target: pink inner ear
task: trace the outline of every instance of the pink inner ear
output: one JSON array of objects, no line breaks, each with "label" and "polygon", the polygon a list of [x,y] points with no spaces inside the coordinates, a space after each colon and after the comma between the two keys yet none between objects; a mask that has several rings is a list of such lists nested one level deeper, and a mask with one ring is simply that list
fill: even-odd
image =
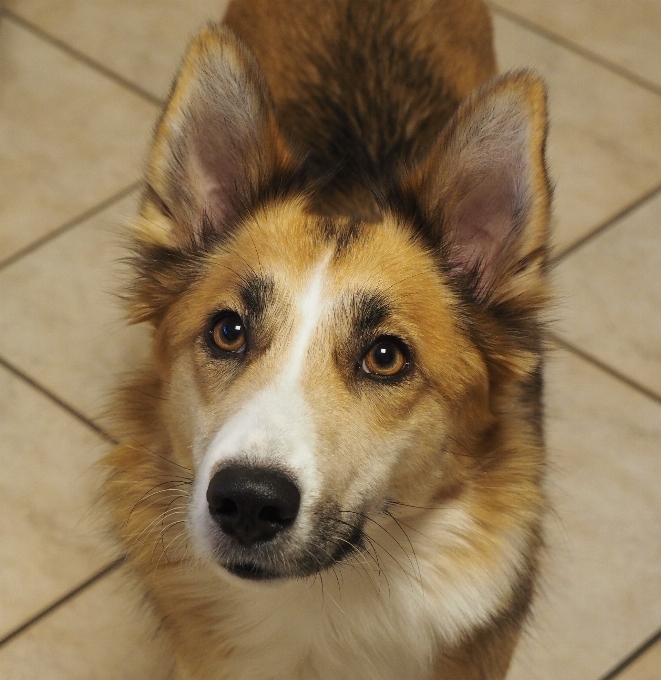
[{"label": "pink inner ear", "polygon": [[233,208],[233,199],[238,191],[239,175],[238,164],[235,160],[235,152],[227,144],[217,139],[215,147],[203,140],[193,138],[189,158],[189,175],[193,193],[197,200],[199,213],[208,215],[217,228],[222,228],[223,224],[229,219]]},{"label": "pink inner ear", "polygon": [[500,134],[493,134],[472,140],[469,148],[460,153],[455,179],[460,188],[458,193],[460,198],[451,211],[447,226],[453,264],[456,270],[478,274],[480,290],[488,289],[495,279],[513,240],[525,222],[529,188],[527,148],[527,130],[520,120],[519,129],[499,130]]},{"label": "pink inner ear", "polygon": [[508,173],[498,174],[494,172],[483,181],[469,188],[468,193],[457,205],[449,225],[452,231],[453,257],[456,266],[464,271],[477,270],[486,285],[493,280],[500,255],[507,246],[517,220],[517,198],[515,194],[514,183]]}]

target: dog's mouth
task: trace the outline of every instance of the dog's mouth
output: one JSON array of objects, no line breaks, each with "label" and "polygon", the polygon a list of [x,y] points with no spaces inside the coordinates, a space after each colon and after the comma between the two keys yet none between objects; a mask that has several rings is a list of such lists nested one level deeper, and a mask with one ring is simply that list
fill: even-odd
[{"label": "dog's mouth", "polygon": [[254,563],[248,562],[244,562],[238,563],[224,565],[227,570],[234,575],[247,580],[260,581],[273,580],[281,577],[281,576]]},{"label": "dog's mouth", "polygon": [[286,550],[279,554],[276,561],[273,555],[245,554],[227,555],[220,561],[224,569],[233,575],[246,580],[255,581],[270,581],[295,578],[308,578],[347,561],[355,552],[360,550],[363,542],[362,525],[354,527],[342,537],[335,536],[335,541],[329,541],[326,534],[322,533],[300,553],[288,555]]}]

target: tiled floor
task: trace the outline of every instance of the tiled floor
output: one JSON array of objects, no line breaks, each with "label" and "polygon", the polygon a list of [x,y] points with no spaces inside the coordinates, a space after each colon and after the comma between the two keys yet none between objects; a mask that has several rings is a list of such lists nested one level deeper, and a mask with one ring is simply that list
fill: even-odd
[{"label": "tiled floor", "polygon": [[[103,397],[124,369],[137,361],[144,344],[141,330],[124,328],[114,292],[120,243],[118,225],[131,214],[150,128],[187,38],[204,20],[221,14],[224,0],[7,0],[0,12],[0,549],[0,679],[79,680],[159,680],[168,676],[152,626],[101,528],[88,518],[96,482],[92,464],[108,446]],[[556,184],[556,345],[548,370],[547,421],[555,514],[549,519],[547,564],[541,598],[510,675],[511,680],[661,680],[661,162],[661,0],[500,0],[493,4],[499,58],[502,68],[529,65],[541,70],[550,86],[552,125],[549,152]]]}]

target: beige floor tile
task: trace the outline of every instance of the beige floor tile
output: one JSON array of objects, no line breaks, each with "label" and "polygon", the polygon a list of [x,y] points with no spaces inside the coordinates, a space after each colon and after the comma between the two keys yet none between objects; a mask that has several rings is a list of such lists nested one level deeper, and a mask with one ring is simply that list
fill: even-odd
[{"label": "beige floor tile", "polygon": [[129,590],[123,574],[115,572],[95,584],[0,649],[0,677],[15,680],[167,680],[171,663],[157,634],[154,620],[139,605],[139,598]]},{"label": "beige floor tile", "polygon": [[547,374],[547,428],[550,453],[550,492],[555,514],[548,519],[548,546],[541,594],[535,609],[537,615],[520,647],[509,680],[549,680],[568,679],[597,680],[658,629],[661,616],[661,497],[658,492],[661,482],[661,457],[658,450],[661,439],[661,407],[581,360],[560,350],[553,355]]},{"label": "beige floor tile", "polygon": [[567,257],[558,267],[555,273],[560,298],[558,316],[561,320],[557,328],[562,337],[657,393],[661,395],[661,286],[658,281],[661,270],[661,193],[606,232]]},{"label": "beige floor tile", "polygon": [[54,392],[65,401],[90,417],[103,421],[110,391],[122,378],[122,372],[138,364],[146,348],[145,329],[127,326],[123,321],[123,311],[118,295],[122,290],[124,268],[118,260],[127,253],[120,246],[125,222],[135,211],[135,198],[130,196],[97,216],[55,239],[0,273],[0,355]]},{"label": "beige floor tile", "polygon": [[551,3],[538,0],[497,0],[492,6],[500,6],[595,53],[608,61],[628,70],[641,78],[661,86],[661,3],[657,0],[583,0],[555,0]]},{"label": "beige floor tile", "polygon": [[617,676],[617,680],[661,680],[661,642],[659,642],[638,659],[629,667]]},{"label": "beige floor tile", "polygon": [[108,563],[116,554],[103,534],[101,522],[91,510],[95,505],[98,474],[91,468],[107,446],[97,435],[27,384],[0,367],[0,511],[0,638],[81,583]]},{"label": "beige floor tile", "polygon": [[161,0],[157,2],[142,0],[64,0],[54,3],[50,0],[7,0],[7,7],[22,17],[161,99],[166,96],[173,77],[188,41],[207,21],[220,19],[229,0]]},{"label": "beige floor tile", "polygon": [[119,191],[140,177],[146,144],[157,113],[157,108],[6,19],[0,19],[0,147],[3,153],[0,168],[0,261],[61,224]]},{"label": "beige floor tile", "polygon": [[495,25],[497,51],[501,70],[525,66],[537,69],[545,78],[549,86],[551,122],[549,145],[549,157],[553,178],[557,184],[555,201],[556,241],[560,249],[569,245],[661,183],[661,98],[564,48],[506,19],[496,16]]}]

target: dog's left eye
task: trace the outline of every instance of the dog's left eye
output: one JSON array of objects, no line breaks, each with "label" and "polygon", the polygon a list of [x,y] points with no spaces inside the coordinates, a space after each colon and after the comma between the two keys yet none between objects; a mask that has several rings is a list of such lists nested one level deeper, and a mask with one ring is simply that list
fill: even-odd
[{"label": "dog's left eye", "polygon": [[219,316],[210,329],[210,340],[216,348],[226,352],[237,353],[244,352],[246,345],[246,333],[244,325],[238,314],[231,312],[227,312]]},{"label": "dog's left eye", "polygon": [[385,377],[392,377],[404,371],[409,366],[408,353],[404,345],[399,341],[393,338],[382,338],[376,341],[365,355],[363,359],[361,368],[367,374]]}]

